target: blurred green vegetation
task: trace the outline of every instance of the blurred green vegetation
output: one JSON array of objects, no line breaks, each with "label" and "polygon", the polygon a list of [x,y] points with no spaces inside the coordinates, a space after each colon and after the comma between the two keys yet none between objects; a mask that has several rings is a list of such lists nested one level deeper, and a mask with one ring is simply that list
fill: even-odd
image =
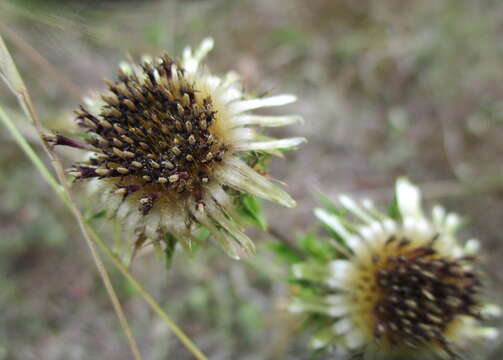
[{"label": "blurred green vegetation", "polygon": [[[286,244],[313,229],[311,211],[316,202],[313,192],[322,191],[331,199],[342,191],[378,199],[390,193],[395,176],[405,174],[424,187],[427,199],[441,202],[472,220],[466,235],[480,237],[485,250],[484,267],[488,274],[488,296],[501,303],[503,296],[501,220],[503,216],[502,177],[503,129],[503,48],[500,41],[503,29],[503,3],[493,0],[474,2],[466,0],[418,1],[277,0],[79,1],[6,0],[0,3],[0,27],[27,83],[43,121],[50,128],[64,132],[74,132],[69,118],[82,93],[101,88],[103,77],[113,78],[118,62],[130,54],[134,59],[146,53],[155,55],[167,51],[179,55],[185,45],[195,45],[208,35],[216,39],[216,48],[207,62],[216,73],[234,69],[242,74],[247,88],[254,91],[291,92],[299,94],[299,103],[290,109],[305,116],[307,125],[273,130],[274,135],[308,137],[309,145],[279,161],[272,161],[272,173],[286,182],[300,206],[291,212],[267,204],[268,224],[287,243],[267,243],[269,236],[259,230],[250,233],[260,245],[257,257],[236,263],[213,246],[190,257],[178,251],[168,273],[162,261],[149,254],[136,258],[131,270],[211,359],[308,359],[307,337],[297,332],[298,323],[284,312],[289,290],[277,281],[286,277],[285,269],[276,263],[269,248],[282,248],[288,256],[296,256]],[[4,130],[0,132],[0,298],[0,359],[130,359],[130,353],[77,226]],[[145,359],[190,359],[186,351],[150,312],[120,275],[111,270],[112,278],[122,300]],[[501,359],[503,344],[482,354],[468,354],[469,359]],[[3,85],[0,89],[1,104],[16,105]],[[26,136],[38,146],[28,124],[18,119]],[[305,236],[303,244],[317,254],[323,252]],[[63,153],[69,164],[76,153]],[[82,207],[90,201],[82,195]],[[254,218],[259,225],[266,220]]]}]

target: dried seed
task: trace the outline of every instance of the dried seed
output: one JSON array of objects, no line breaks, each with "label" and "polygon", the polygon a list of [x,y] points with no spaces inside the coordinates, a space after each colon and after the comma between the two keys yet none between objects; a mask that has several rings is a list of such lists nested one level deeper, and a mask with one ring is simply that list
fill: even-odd
[{"label": "dried seed", "polygon": [[177,156],[179,156],[181,154],[181,150],[177,147],[175,146],[171,148],[171,151]]},{"label": "dried seed", "polygon": [[134,140],[133,140],[127,136],[126,135],[122,135],[121,138],[126,142],[131,145],[135,144],[134,143]]},{"label": "dried seed", "polygon": [[191,101],[190,102],[190,98],[189,94],[185,93],[182,98],[182,103],[184,107],[188,106],[189,105]]},{"label": "dried seed", "polygon": [[100,125],[105,128],[112,128],[112,124],[106,120],[102,119],[100,119],[99,122]]},{"label": "dried seed", "polygon": [[179,103],[177,103],[177,110],[179,115],[182,116],[183,116],[185,111],[184,110],[183,106]]},{"label": "dried seed", "polygon": [[112,150],[113,153],[119,157],[124,157],[124,156],[123,152],[119,149],[115,147]]},{"label": "dried seed", "polygon": [[117,138],[113,138],[112,141],[113,145],[117,146],[118,147],[122,147],[123,145],[123,143],[119,140]]},{"label": "dried seed", "polygon": [[163,160],[162,165],[165,167],[169,169],[173,169],[175,167],[173,163],[169,161],[164,161]]},{"label": "dried seed", "polygon": [[118,172],[123,175],[125,175],[129,173],[129,170],[127,168],[121,167],[119,167],[115,170]]},{"label": "dried seed", "polygon": [[113,107],[112,107],[108,109],[110,115],[111,115],[118,118],[122,117],[123,115],[117,108]]},{"label": "dried seed", "polygon": [[100,176],[105,176],[109,174],[111,170],[103,168],[99,168],[95,170],[96,174],[98,174]]},{"label": "dried seed", "polygon": [[113,127],[116,131],[118,133],[121,135],[123,135],[127,133],[127,132],[116,123],[113,126]]},{"label": "dried seed", "polygon": [[133,111],[137,111],[136,105],[130,100],[125,98],[124,103],[129,109],[129,110]]}]

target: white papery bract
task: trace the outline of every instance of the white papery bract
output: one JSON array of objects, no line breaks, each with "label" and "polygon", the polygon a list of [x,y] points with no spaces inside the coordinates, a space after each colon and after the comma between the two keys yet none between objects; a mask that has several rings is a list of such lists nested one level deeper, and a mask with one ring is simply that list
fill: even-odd
[{"label": "white papery bract", "polygon": [[312,343],[316,347],[335,347],[337,354],[358,354],[363,359],[456,359],[458,353],[477,340],[498,337],[497,329],[481,325],[483,318],[500,314],[499,307],[486,305],[482,301],[480,275],[475,269],[479,241],[472,239],[462,244],[455,235],[462,221],[458,215],[446,212],[442,207],[435,206],[430,217],[422,211],[420,190],[405,179],[399,179],[396,184],[396,202],[390,214],[379,211],[369,200],[358,202],[345,195],[339,197],[340,210],[315,209],[315,214],[331,234],[333,239],[323,243],[326,250],[323,257],[308,255],[305,260],[293,265],[292,273],[299,285],[290,306],[292,312],[308,314],[318,331]]}]

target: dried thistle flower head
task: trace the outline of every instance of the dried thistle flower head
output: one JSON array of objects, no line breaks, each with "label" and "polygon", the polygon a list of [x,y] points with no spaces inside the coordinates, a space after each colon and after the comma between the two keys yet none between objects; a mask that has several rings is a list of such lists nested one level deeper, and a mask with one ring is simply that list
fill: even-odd
[{"label": "dried thistle flower head", "polygon": [[[359,204],[346,196],[339,197],[344,211],[316,209],[315,213],[333,236],[332,243],[324,243],[324,257],[316,260],[312,255],[293,266],[293,273],[301,287],[291,305],[291,311],[309,314],[321,329],[315,338],[314,345],[320,347],[335,345],[339,354],[349,353],[358,354],[364,359],[420,358],[456,359],[458,351],[477,338],[497,336],[497,330],[479,325],[485,313],[499,314],[499,308],[484,305],[481,298],[481,278],[474,268],[479,242],[471,239],[462,247],[454,236],[461,220],[456,214],[448,214],[440,207],[434,207],[431,221],[424,215],[421,208],[419,190],[403,178],[396,184],[396,216],[390,217],[376,210],[368,200]],[[353,221],[342,214],[346,211],[355,216]]]},{"label": "dried thistle flower head", "polygon": [[[244,193],[258,196],[292,208],[296,204],[290,196],[252,168],[266,154],[279,154],[278,149],[297,147],[304,138],[293,138],[278,140],[265,138],[254,130],[253,126],[282,126],[301,120],[299,116],[265,116],[250,114],[253,109],[289,104],[297,100],[292,94],[252,99],[244,92],[238,76],[231,72],[220,78],[213,75],[199,64],[213,46],[212,39],[205,39],[194,54],[189,47],[184,52],[182,61],[178,62],[167,55],[156,59],[144,58],[142,64],[122,64],[116,81],[108,83],[109,91],[97,99],[90,99],[76,111],[76,122],[90,134],[87,141],[92,147],[88,160],[73,167],[70,173],[78,179],[91,179],[92,191],[102,194],[104,204],[122,218],[130,231],[135,231],[145,239],[156,241],[161,234],[171,234],[189,248],[195,231],[201,225],[207,228],[230,255],[238,259],[239,253],[254,251],[254,244],[242,231],[236,220],[235,195]],[[56,137],[54,143],[72,146],[67,139]]]}]

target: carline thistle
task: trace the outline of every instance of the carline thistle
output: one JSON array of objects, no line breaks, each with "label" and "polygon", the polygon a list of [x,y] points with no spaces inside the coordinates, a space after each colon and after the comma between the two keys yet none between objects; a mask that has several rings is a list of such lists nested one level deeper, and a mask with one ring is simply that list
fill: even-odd
[{"label": "carline thistle", "polygon": [[88,180],[91,191],[102,195],[102,203],[125,222],[125,231],[137,233],[143,244],[147,238],[155,243],[164,234],[173,234],[186,249],[196,240],[195,233],[200,226],[207,228],[227,253],[235,258],[254,251],[254,244],[243,232],[236,209],[236,195],[249,194],[267,199],[288,207],[295,206],[295,200],[252,167],[255,163],[266,155],[281,155],[280,149],[293,148],[304,142],[304,138],[273,139],[267,138],[256,131],[255,126],[270,127],[288,125],[302,120],[298,115],[266,116],[249,113],[254,109],[284,105],[294,102],[296,98],[293,94],[254,98],[243,92],[239,76],[232,71],[221,77],[212,74],[200,63],[213,46],[212,39],[206,39],[196,51],[186,48],[180,62],[167,55],[157,58],[145,58],[141,64],[122,63],[117,81],[107,83],[109,91],[99,97],[88,98],[76,112],[76,122],[87,131],[87,146],[59,135],[47,138],[55,144],[90,149],[87,160],[73,166],[69,173],[79,180]]},{"label": "carline thistle", "polygon": [[307,314],[318,329],[312,345],[319,348],[335,347],[335,353],[341,356],[352,354],[361,359],[458,359],[460,353],[477,340],[498,337],[497,329],[480,325],[486,316],[500,315],[499,306],[484,304],[482,297],[482,283],[480,273],[475,269],[479,242],[474,238],[461,245],[454,235],[460,224],[459,215],[446,213],[441,206],[434,207],[431,220],[424,215],[421,206],[419,189],[404,179],[399,179],[396,186],[396,215],[390,216],[377,210],[370,201],[357,202],[345,195],[339,198],[342,207],[337,210],[316,209],[315,214],[332,234],[331,242],[325,243],[326,253],[331,258],[320,261],[309,256],[303,261],[293,265],[293,274],[299,284],[290,307],[291,311]]}]

